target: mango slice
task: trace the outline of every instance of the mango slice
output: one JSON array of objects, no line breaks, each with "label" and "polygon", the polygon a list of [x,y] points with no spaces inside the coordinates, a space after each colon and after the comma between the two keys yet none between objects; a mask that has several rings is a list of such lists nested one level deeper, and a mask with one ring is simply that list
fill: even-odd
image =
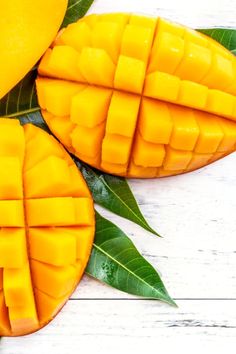
[{"label": "mango slice", "polygon": [[95,229],[95,221],[93,203],[89,190],[81,174],[71,158],[60,144],[51,136],[42,130],[32,125],[21,126],[18,120],[1,118],[0,123],[0,131],[3,137],[0,141],[0,161],[2,168],[0,179],[0,336],[14,336],[23,335],[36,331],[52,320],[68,299],[78,284],[88,261],[93,241]]},{"label": "mango slice", "polygon": [[1,54],[0,59],[0,66],[1,70],[0,81],[0,99],[10,91],[32,68],[51,44],[62,22],[67,8],[68,0],[35,0],[32,2],[28,0],[12,0],[10,1],[1,1],[0,34],[0,50]]},{"label": "mango slice", "polygon": [[236,58],[218,43],[204,35],[188,28],[161,18],[155,18],[132,14],[89,15],[65,29],[45,55],[39,66],[39,76],[37,80],[37,92],[43,115],[51,130],[67,148],[82,160],[95,167],[109,173],[128,177],[147,178],[161,177],[180,174],[202,167],[227,155],[236,150]]}]

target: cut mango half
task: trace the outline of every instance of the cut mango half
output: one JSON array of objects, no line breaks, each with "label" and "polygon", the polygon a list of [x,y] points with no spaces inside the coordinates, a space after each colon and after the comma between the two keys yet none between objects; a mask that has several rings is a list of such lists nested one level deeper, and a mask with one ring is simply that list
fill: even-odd
[{"label": "cut mango half", "polygon": [[73,161],[65,150],[51,135],[32,125],[21,126],[18,120],[1,118],[0,123],[0,161],[1,165],[0,184],[0,336],[14,336],[23,335],[36,331],[51,321],[66,302],[79,283],[89,258],[93,241],[95,229],[95,222],[93,201],[87,186],[81,174]]},{"label": "cut mango half", "polygon": [[44,56],[39,66],[39,76],[37,80],[37,91],[44,118],[52,131],[68,149],[82,160],[103,171],[123,176],[145,178],[169,176],[192,171],[227,155],[236,149],[236,58],[218,43],[204,35],[185,27],[160,18],[154,18],[131,14],[106,14],[88,16],[66,28],[58,37],[54,44]]}]

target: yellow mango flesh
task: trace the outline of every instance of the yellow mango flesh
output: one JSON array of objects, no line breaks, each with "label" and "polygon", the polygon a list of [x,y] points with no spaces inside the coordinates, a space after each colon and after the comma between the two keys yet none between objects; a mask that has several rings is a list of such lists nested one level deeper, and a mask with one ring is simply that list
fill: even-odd
[{"label": "yellow mango flesh", "polygon": [[53,41],[64,17],[67,6],[68,0],[36,0],[32,1],[28,0],[12,0],[10,1],[1,1],[0,10],[1,14],[0,19],[0,82],[0,99],[12,89],[27,73],[33,67]]},{"label": "yellow mango flesh", "polygon": [[51,136],[42,130],[31,125],[21,126],[18,120],[1,118],[0,123],[0,161],[1,165],[0,184],[0,336],[15,336],[28,334],[39,329],[51,321],[67,300],[79,282],[87,263],[92,246],[95,229],[95,221],[93,203],[89,190],[81,174],[71,158],[61,145]]},{"label": "yellow mango flesh", "polygon": [[95,167],[109,173],[130,177],[147,178],[169,176],[191,171],[204,166],[225,156],[236,150],[236,58],[218,43],[202,34],[182,26],[160,18],[153,18],[132,14],[89,15],[61,32],[52,46],[44,56],[39,66],[39,76],[37,80],[37,93],[44,117],[51,130],[67,148],[82,160]]}]

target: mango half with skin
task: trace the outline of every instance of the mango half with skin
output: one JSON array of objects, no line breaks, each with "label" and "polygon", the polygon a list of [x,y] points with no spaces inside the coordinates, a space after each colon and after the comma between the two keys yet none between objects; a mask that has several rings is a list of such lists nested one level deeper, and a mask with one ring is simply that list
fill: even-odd
[{"label": "mango half with skin", "polygon": [[52,131],[68,150],[87,163],[103,171],[121,176],[145,178],[169,176],[191,171],[213,162],[236,150],[236,58],[218,43],[204,35],[195,31],[161,18],[146,17],[133,14],[106,14],[88,16],[60,32],[52,46],[45,54],[39,66],[39,76],[37,80],[37,94],[44,118]]},{"label": "mango half with skin", "polygon": [[0,336],[16,336],[23,335],[36,331],[50,322],[66,302],[78,284],[87,263],[93,242],[95,225],[93,202],[85,181],[71,158],[61,145],[51,136],[42,130],[31,125],[20,126],[18,120],[1,118],[0,123],[0,161],[1,165],[0,184]]},{"label": "mango half with skin", "polygon": [[51,44],[62,22],[66,11],[68,0],[1,0],[0,9],[0,95],[0,99],[10,91],[32,68]]}]

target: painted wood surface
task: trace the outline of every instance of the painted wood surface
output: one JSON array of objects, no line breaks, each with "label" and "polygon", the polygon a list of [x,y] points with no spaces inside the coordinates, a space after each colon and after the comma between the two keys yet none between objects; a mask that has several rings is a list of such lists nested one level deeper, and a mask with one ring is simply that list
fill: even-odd
[{"label": "painted wood surface", "polygon": [[[20,338],[3,338],[0,343],[0,354],[35,354],[48,353],[52,354],[97,353],[127,353],[132,352],[141,353],[150,352],[171,353],[175,352],[190,353],[196,352],[209,353],[235,352],[236,338],[236,162],[236,153],[206,168],[186,175],[150,181],[132,180],[130,184],[145,216],[153,227],[163,235],[163,239],[157,238],[131,223],[102,210],[103,214],[119,225],[132,239],[143,255],[159,270],[170,293],[177,301],[178,309],[152,301],[138,299],[103,285],[86,276],[79,287],[63,310],[52,323],[38,333]],[[195,2],[182,0],[96,0],[90,13],[118,11],[133,11],[165,17],[196,28],[214,26],[236,27],[236,0],[199,0]]]}]

